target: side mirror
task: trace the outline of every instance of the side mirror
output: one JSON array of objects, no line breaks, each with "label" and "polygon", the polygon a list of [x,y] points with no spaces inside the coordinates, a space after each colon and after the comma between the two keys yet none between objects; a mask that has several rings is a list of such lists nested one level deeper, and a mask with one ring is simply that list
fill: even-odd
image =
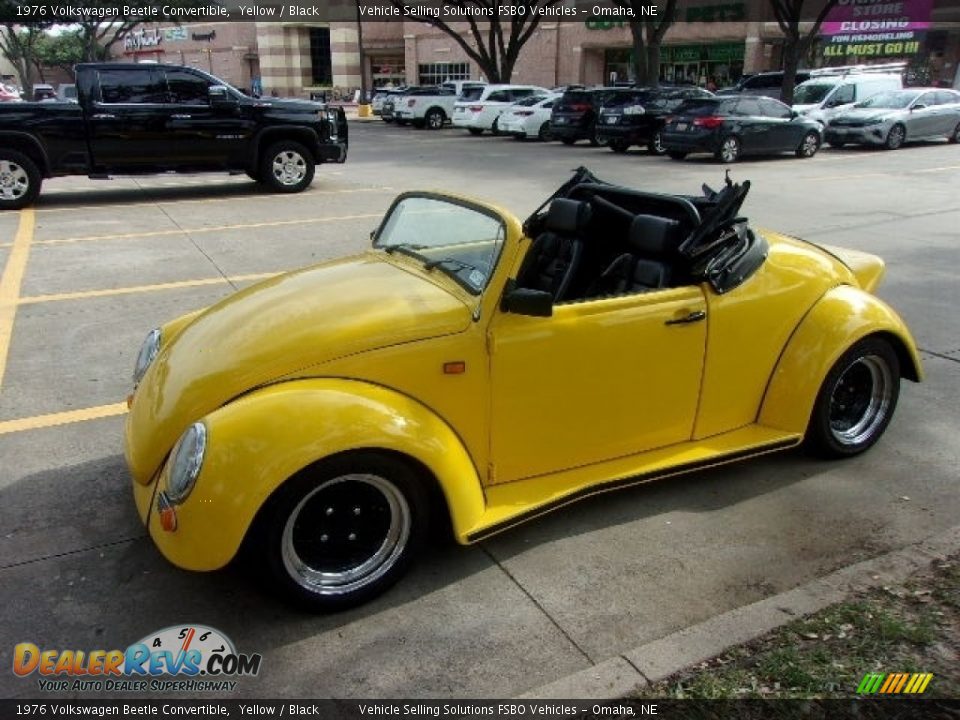
[{"label": "side mirror", "polygon": [[917,103],[911,108],[911,112],[918,110],[926,109],[927,105],[922,103]]},{"label": "side mirror", "polygon": [[220,108],[228,108],[237,106],[238,102],[230,93],[226,87],[221,85],[213,85],[208,88],[208,97],[211,107]]},{"label": "side mirror", "polygon": [[512,281],[504,293],[501,303],[501,311],[522,315],[538,317],[548,317],[552,316],[553,299],[551,293],[527,288],[517,288]]},{"label": "side mirror", "polygon": [[795,119],[801,116],[799,112],[795,110],[791,110],[790,115],[790,120]]}]

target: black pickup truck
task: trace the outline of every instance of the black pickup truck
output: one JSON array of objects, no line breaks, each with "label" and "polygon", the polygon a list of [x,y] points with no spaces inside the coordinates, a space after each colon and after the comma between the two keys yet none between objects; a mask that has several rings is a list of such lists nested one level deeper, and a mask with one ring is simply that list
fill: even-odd
[{"label": "black pickup truck", "polygon": [[166,172],[240,171],[277,192],[300,192],[312,182],[316,163],[345,161],[348,144],[347,122],[343,110],[312,102],[272,98],[254,99],[201,70],[181,66],[154,64],[95,63],[76,65],[77,102],[0,103],[0,209],[16,209],[31,204],[38,196],[43,178],[84,174],[92,178],[105,178],[112,174],[133,175]]}]

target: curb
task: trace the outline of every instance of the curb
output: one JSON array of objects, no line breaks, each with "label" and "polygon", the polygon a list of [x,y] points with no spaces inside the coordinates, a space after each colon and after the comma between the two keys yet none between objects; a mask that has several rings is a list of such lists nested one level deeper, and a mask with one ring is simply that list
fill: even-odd
[{"label": "curb", "polygon": [[520,699],[567,699],[572,698],[617,699],[662,680],[686,668],[721,654],[730,648],[757,638],[802,616],[808,615],[841,601],[853,592],[900,582],[932,562],[960,549],[960,525],[943,533],[879,557],[852,565],[788,591],[727,612],[662,638],[626,651],[615,657],[524,693]]}]

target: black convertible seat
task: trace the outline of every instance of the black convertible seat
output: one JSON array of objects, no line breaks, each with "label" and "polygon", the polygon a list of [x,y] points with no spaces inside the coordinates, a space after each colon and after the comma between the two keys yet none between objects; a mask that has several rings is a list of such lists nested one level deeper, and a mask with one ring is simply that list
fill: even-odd
[{"label": "black convertible seat", "polygon": [[641,292],[669,287],[672,279],[674,259],[681,239],[678,222],[661,217],[640,214],[632,220],[628,238],[628,246],[631,252],[620,255],[604,270],[591,295],[611,295]]},{"label": "black convertible seat", "polygon": [[519,287],[534,289],[550,292],[555,301],[564,299],[581,258],[583,249],[583,232],[591,218],[592,210],[589,203],[557,198],[552,201],[543,223],[543,230],[534,241],[519,271],[517,281]]}]

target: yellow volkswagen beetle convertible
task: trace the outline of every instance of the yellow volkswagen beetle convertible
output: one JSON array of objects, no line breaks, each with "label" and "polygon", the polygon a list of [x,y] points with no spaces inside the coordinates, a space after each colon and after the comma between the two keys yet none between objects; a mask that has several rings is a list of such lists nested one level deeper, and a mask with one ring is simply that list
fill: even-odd
[{"label": "yellow volkswagen beetle convertible", "polygon": [[138,511],[160,551],[177,567],[210,571],[228,564],[244,543],[284,593],[318,610],[362,603],[397,581],[422,543],[430,520],[448,522],[458,542],[471,543],[593,493],[806,444],[820,455],[843,457],[865,451],[884,433],[896,406],[901,378],[919,381],[923,372],[913,338],[897,314],[873,294],[884,270],[880,258],[755,229],[738,214],[750,185],[731,183],[698,196],[653,194],[604,183],[582,168],[524,223],[493,205],[439,193],[404,193],[394,201],[365,252],[270,279],[150,332],[138,356],[126,430],[126,451]]}]

